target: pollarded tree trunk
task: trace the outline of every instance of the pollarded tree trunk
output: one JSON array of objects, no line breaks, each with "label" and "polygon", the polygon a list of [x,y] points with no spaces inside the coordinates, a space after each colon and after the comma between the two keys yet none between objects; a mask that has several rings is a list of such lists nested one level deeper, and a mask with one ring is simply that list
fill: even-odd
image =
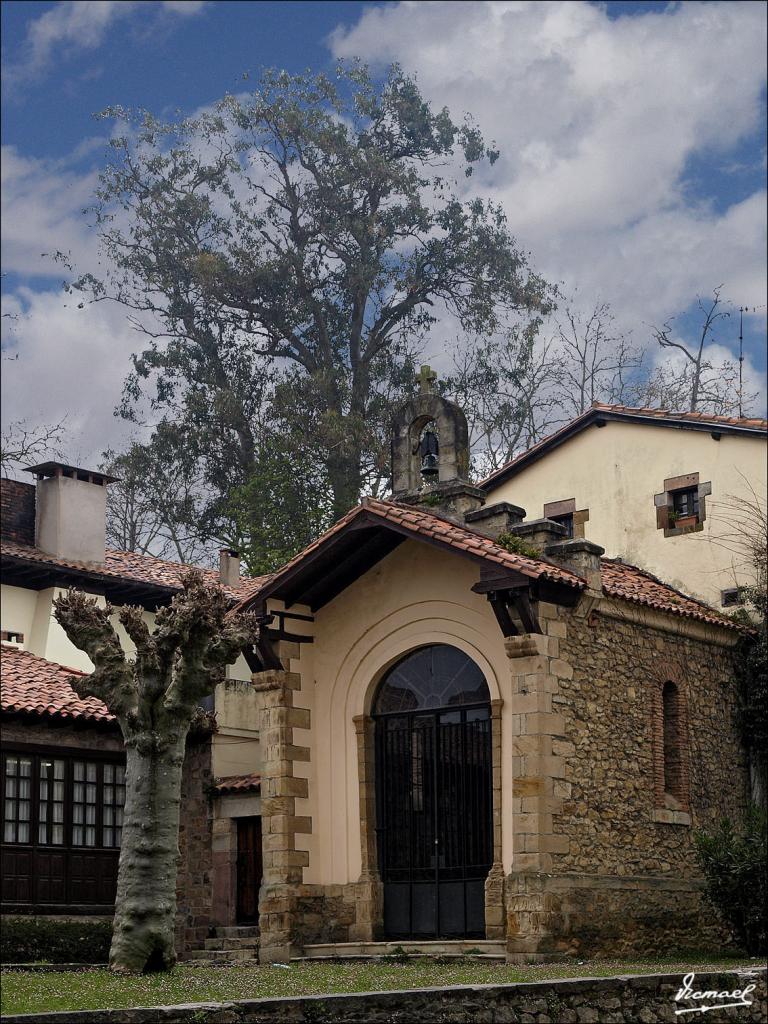
[{"label": "pollarded tree trunk", "polygon": [[179,831],[182,775],[186,733],[170,745],[163,744],[161,749],[156,736],[143,734],[130,741],[127,747],[126,793],[112,946],[110,952],[110,965],[113,970],[138,972],[172,966],[176,960],[175,944],[176,888],[179,859]]},{"label": "pollarded tree trunk", "polygon": [[150,633],[140,608],[124,607],[118,617],[136,648],[135,660],[128,660],[110,620],[111,606],[101,607],[76,590],[57,598],[54,614],[72,642],[86,652],[96,667],[92,675],[72,677],[71,684],[77,695],[101,698],[119,722],[127,748],[126,801],[109,967],[120,974],[171,968],[176,960],[174,939],[179,852],[178,843],[182,774],[187,734],[198,703],[223,679],[225,666],[235,661],[243,647],[256,641],[257,627],[252,615],[229,616],[226,598],[218,588],[206,588],[200,573],[192,572],[184,579],[184,591],[157,613],[154,632]]}]

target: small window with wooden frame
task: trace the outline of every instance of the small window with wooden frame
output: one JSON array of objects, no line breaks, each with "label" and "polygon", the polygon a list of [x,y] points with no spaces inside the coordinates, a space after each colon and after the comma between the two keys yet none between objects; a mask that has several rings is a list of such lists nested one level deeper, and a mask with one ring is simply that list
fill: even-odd
[{"label": "small window with wooden frame", "polygon": [[654,704],[653,736],[654,746],[654,820],[670,824],[690,824],[688,725],[685,700],[681,686],[670,678],[656,685]]},{"label": "small window with wooden frame", "polygon": [[585,524],[589,519],[589,509],[577,510],[575,499],[571,498],[545,503],[543,507],[544,518],[550,519],[565,527],[568,538],[585,538]]},{"label": "small window with wooden frame", "polygon": [[703,524],[706,518],[706,497],[711,494],[711,482],[700,482],[699,473],[694,472],[664,480],[664,490],[654,496],[657,529],[663,530],[665,537],[679,536],[704,530]]}]

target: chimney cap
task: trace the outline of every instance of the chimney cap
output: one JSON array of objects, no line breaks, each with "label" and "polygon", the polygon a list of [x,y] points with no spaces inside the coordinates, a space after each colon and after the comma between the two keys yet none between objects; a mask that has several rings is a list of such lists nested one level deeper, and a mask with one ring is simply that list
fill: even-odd
[{"label": "chimney cap", "polygon": [[120,478],[99,471],[95,471],[72,466],[58,461],[48,461],[38,465],[23,467],[24,471],[35,475],[39,479],[62,476],[96,484],[101,486],[121,480]]}]

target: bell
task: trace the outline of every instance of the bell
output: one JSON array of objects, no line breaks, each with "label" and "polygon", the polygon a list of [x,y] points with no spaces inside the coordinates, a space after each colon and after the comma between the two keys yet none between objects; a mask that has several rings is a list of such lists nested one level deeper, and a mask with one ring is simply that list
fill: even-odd
[{"label": "bell", "polygon": [[427,480],[436,477],[439,472],[436,455],[430,453],[424,456],[420,472],[423,477]]},{"label": "bell", "polygon": [[439,472],[438,463],[438,441],[436,435],[431,431],[426,431],[423,436],[420,445],[419,451],[422,456],[421,475],[427,480],[437,477]]}]

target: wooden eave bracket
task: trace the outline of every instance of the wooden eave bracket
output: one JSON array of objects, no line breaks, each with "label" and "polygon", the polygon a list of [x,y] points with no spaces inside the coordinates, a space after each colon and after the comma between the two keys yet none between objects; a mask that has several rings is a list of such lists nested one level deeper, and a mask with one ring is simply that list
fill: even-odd
[{"label": "wooden eave bracket", "polygon": [[510,608],[514,609],[521,622],[526,633],[541,633],[542,629],[531,604],[530,591],[534,581],[520,573],[499,573],[483,567],[480,581],[471,588],[473,592],[486,595],[504,637],[519,635],[519,631],[510,613]]}]

